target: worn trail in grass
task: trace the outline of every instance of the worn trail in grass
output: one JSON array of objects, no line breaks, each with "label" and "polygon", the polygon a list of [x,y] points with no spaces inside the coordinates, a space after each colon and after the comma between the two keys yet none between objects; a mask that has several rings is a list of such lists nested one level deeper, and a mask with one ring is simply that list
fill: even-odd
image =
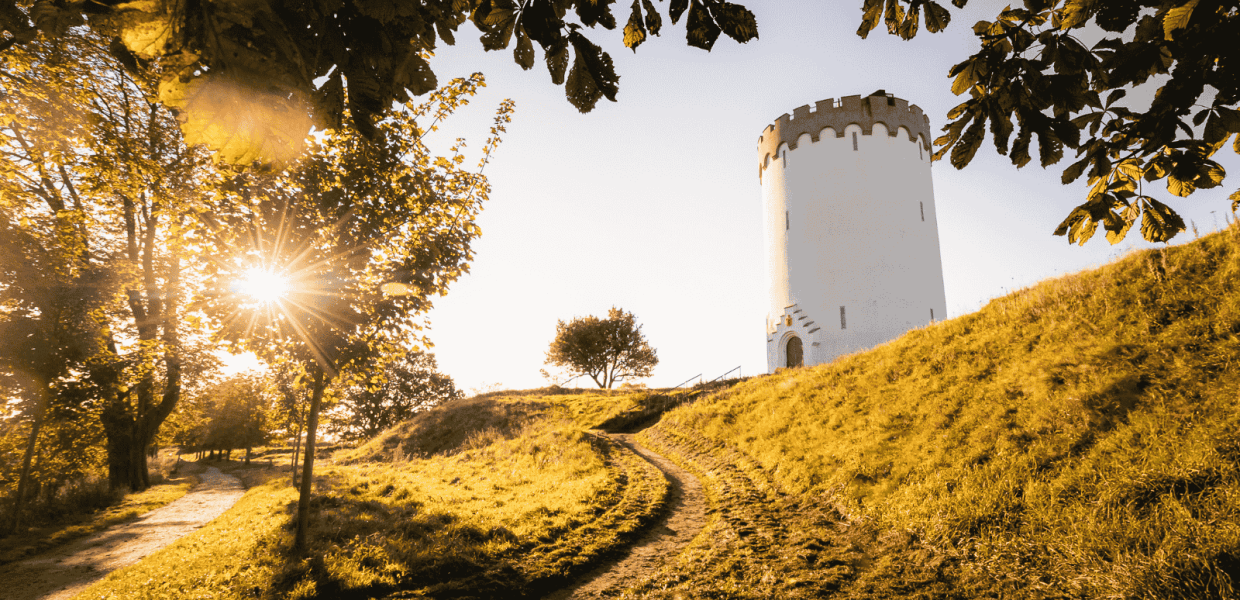
[{"label": "worn trail in grass", "polygon": [[201,476],[202,483],[183,497],[132,522],[112,528],[46,553],[0,568],[0,580],[5,582],[4,597],[13,600],[58,600],[71,597],[111,572],[134,563],[204,525],[232,506],[244,492],[238,478],[223,474],[214,466]]},{"label": "worn trail in grass", "polygon": [[706,501],[701,482],[695,475],[681,468],[663,456],[644,447],[635,440],[633,434],[610,434],[611,438],[656,466],[668,477],[670,484],[667,512],[646,531],[627,551],[613,560],[605,562],[592,572],[585,575],[568,587],[548,596],[547,600],[579,600],[607,597],[650,577],[688,545],[707,523]]}]

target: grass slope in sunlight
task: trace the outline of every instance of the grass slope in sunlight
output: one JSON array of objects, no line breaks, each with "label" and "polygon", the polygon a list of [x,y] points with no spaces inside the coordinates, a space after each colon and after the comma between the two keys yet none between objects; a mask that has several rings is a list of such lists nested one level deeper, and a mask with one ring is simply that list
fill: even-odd
[{"label": "grass slope in sunlight", "polygon": [[851,526],[874,528],[876,539],[909,538],[908,556],[857,556],[841,561],[856,577],[842,589],[859,596],[880,578],[899,580],[909,568],[931,563],[955,565],[934,575],[954,584],[915,592],[930,597],[946,595],[1074,598],[1147,597],[1171,598],[1234,597],[1240,593],[1240,284],[1240,223],[1178,247],[1133,253],[1103,268],[1057,278],[993,301],[979,312],[913,331],[888,344],[814,368],[787,370],[748,382],[667,414],[658,428],[666,438],[700,438],[750,457],[773,485],[813,502],[829,500]]},{"label": "grass slope in sunlight", "polygon": [[356,450],[340,453],[320,469],[316,480],[307,555],[291,555],[296,494],[283,471],[249,490],[238,504],[207,526],[133,566],[114,573],[77,598],[153,599],[162,598],[372,598],[398,593],[403,597],[500,597],[547,592],[620,547],[664,507],[668,483],[654,467],[604,437],[590,433],[566,417],[567,411],[552,396],[506,397],[495,395],[452,402],[422,414]]}]

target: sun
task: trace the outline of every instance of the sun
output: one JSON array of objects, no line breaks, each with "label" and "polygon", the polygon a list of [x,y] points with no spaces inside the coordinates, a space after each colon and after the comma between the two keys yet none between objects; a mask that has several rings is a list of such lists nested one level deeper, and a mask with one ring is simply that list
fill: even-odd
[{"label": "sun", "polygon": [[234,285],[235,291],[250,297],[259,303],[266,304],[275,303],[284,297],[290,290],[290,284],[287,277],[270,270],[262,268],[252,268],[244,273],[242,277]]}]

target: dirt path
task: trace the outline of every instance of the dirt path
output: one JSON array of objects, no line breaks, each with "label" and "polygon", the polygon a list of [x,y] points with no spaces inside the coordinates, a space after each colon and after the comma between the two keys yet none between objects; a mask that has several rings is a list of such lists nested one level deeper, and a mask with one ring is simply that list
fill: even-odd
[{"label": "dirt path", "polygon": [[112,571],[130,565],[211,521],[233,505],[245,492],[238,478],[220,472],[217,467],[210,467],[201,476],[202,482],[183,497],[132,522],[117,526],[34,557],[0,568],[0,595],[9,600],[60,600],[69,598]]},{"label": "dirt path", "polygon": [[584,600],[616,596],[624,588],[629,587],[655,572],[664,565],[666,560],[676,556],[707,523],[706,502],[701,483],[695,476],[676,465],[666,458],[647,449],[635,441],[633,434],[609,434],[613,438],[655,465],[667,475],[670,481],[668,513],[652,525],[646,533],[620,557],[604,563],[566,588],[547,596],[545,600]]}]

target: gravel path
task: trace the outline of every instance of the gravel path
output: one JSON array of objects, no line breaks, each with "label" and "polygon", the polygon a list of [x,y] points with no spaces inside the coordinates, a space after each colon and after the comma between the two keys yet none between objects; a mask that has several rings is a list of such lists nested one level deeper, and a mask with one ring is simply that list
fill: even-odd
[{"label": "gravel path", "polygon": [[659,520],[652,524],[648,531],[620,557],[604,563],[598,568],[582,577],[569,587],[547,596],[545,600],[584,600],[617,596],[622,590],[657,572],[667,560],[676,556],[707,524],[706,501],[699,479],[660,455],[640,445],[631,434],[610,434],[609,436],[652,463],[666,474],[670,481],[668,513]]},{"label": "gravel path", "polygon": [[183,497],[132,522],[117,526],[34,557],[0,568],[0,595],[9,600],[63,600],[71,597],[114,570],[130,565],[210,522],[234,504],[245,492],[238,478],[220,472],[217,467],[210,467],[200,476],[202,482]]}]

